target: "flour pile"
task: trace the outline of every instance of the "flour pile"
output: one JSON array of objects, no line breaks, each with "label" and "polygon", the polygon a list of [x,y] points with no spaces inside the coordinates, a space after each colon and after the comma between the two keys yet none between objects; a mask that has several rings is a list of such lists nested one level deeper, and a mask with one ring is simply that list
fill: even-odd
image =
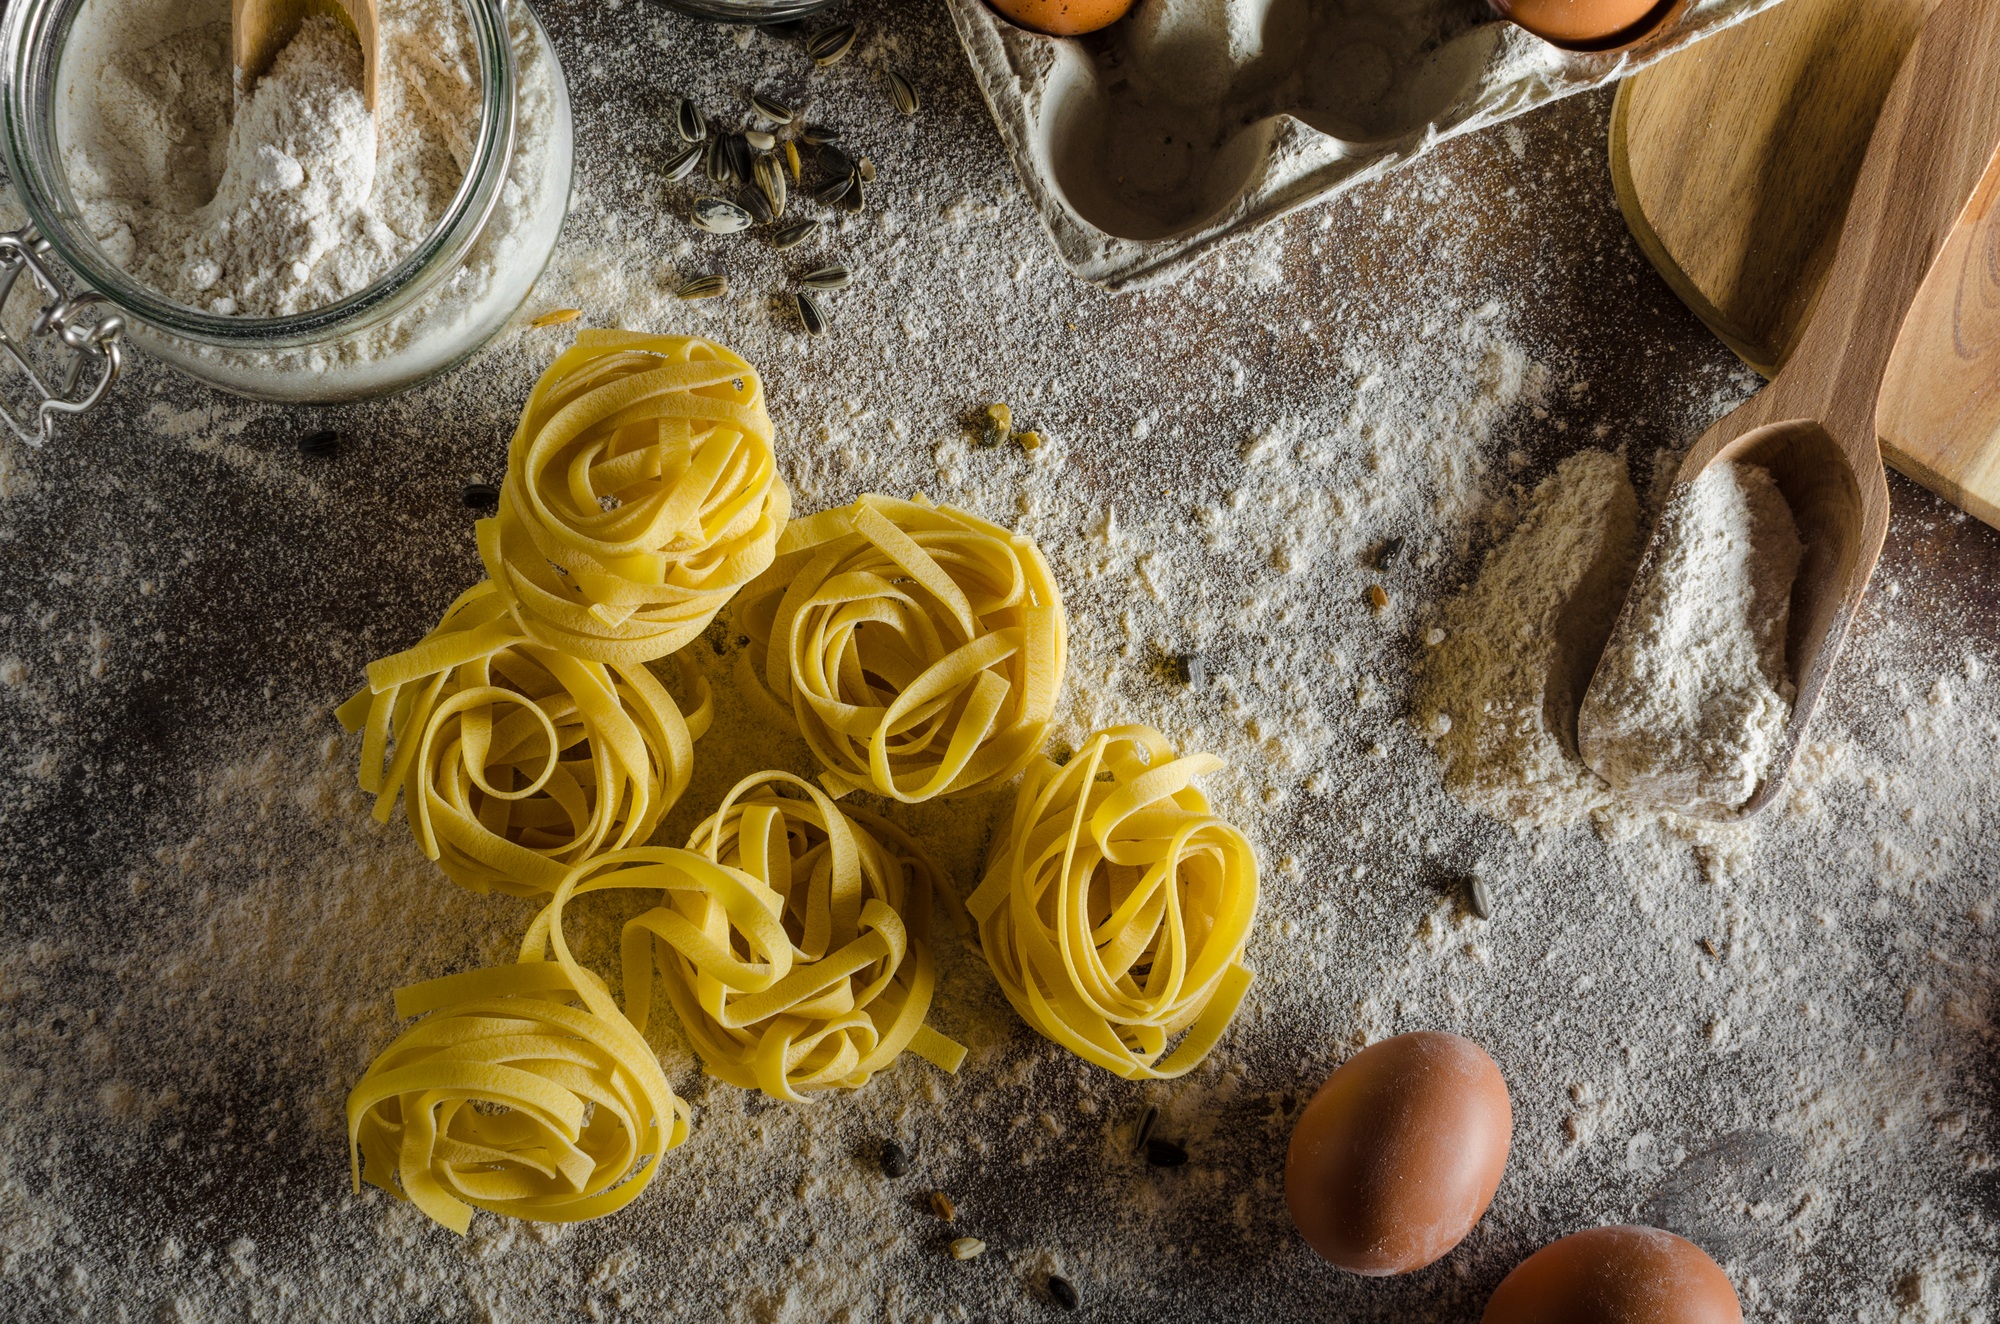
[{"label": "flour pile", "polygon": [[1661,807],[1708,816],[1723,814],[1747,802],[1768,771],[1790,717],[1794,688],[1786,672],[1786,640],[1791,590],[1804,551],[1788,505],[1767,468],[1733,461],[1711,466],[1669,504],[1660,521],[1655,547],[1632,591],[1630,606],[1610,641],[1579,718],[1584,757],[1610,784],[1630,797]]},{"label": "flour pile", "polygon": [[221,315],[272,316],[304,312],[353,295],[392,269],[436,228],[465,173],[480,114],[474,45],[462,8],[448,0],[393,0],[383,6],[379,113],[371,115],[361,92],[362,58],[352,30],[330,16],[311,16],[247,96],[233,98],[227,5],[221,0],[91,0],[79,18],[65,61],[86,71],[65,86],[58,125],[64,163],[89,230],[113,260],[140,281],[178,302]]}]

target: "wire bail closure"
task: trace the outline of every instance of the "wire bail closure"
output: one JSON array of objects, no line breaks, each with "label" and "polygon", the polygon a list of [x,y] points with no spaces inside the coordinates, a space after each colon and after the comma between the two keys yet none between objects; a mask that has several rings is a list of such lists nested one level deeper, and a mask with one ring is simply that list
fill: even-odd
[{"label": "wire bail closure", "polygon": [[[14,232],[0,233],[0,350],[28,386],[27,399],[19,390],[0,391],[0,419],[25,443],[38,447],[51,437],[57,414],[81,415],[98,406],[122,371],[124,319],[118,312],[92,317],[91,309],[110,300],[93,291],[70,294],[46,258],[49,246],[30,225]],[[3,315],[23,272],[31,275],[41,305],[25,336],[16,336],[8,328]],[[29,359],[35,340],[52,335],[69,354],[57,387]],[[89,378],[84,370],[93,364],[99,365]]]}]

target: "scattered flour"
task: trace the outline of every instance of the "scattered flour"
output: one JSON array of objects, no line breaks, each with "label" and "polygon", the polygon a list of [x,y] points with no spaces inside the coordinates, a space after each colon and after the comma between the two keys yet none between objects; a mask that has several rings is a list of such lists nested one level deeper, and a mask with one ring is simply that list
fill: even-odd
[{"label": "scattered flour", "polygon": [[1746,802],[1764,779],[1786,728],[1795,691],[1785,664],[1790,597],[1803,549],[1788,505],[1767,468],[1731,460],[1709,467],[1668,504],[1632,592],[1628,611],[1615,629],[1579,717],[1583,757],[1622,794],[1663,808],[1709,816],[1722,815]]},{"label": "scattered flour", "polygon": [[375,116],[361,96],[361,54],[350,29],[324,14],[309,18],[250,94],[233,106],[226,0],[91,0],[80,17],[64,62],[89,71],[65,82],[61,139],[65,166],[89,228],[113,260],[142,282],[179,302],[224,315],[276,316],[311,310],[354,294],[390,270],[435,228],[463,177],[479,114],[474,48],[464,13],[452,0],[389,0],[381,10],[383,73]]}]

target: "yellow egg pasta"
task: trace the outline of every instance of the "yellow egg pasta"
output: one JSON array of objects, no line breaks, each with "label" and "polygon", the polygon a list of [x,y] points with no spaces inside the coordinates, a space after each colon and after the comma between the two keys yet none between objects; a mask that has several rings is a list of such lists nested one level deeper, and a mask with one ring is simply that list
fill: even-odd
[{"label": "yellow egg pasta", "polygon": [[629,664],[663,657],[695,638],[736,591],[768,567],[789,514],[790,494],[777,470],[761,378],[749,363],[721,345],[697,338],[587,329],[543,374],[531,394],[513,439],[498,514],[478,523],[478,544],[487,571],[529,637],[583,659]]},{"label": "yellow egg pasta", "polygon": [[659,875],[664,904],[627,925],[627,995],[643,1001],[644,965],[629,947],[635,940],[655,943],[664,990],[710,1075],[791,1102],[818,1091],[857,1088],[908,1049],[948,1072],[957,1070],[964,1049],[925,1024],[937,980],[928,940],[934,900],[958,913],[956,897],[914,840],[888,822],[859,811],[844,811],[816,787],[790,774],[766,771],[742,780],[690,840],[689,849],[709,866],[676,879],[665,869],[645,865],[617,876],[617,886],[638,886],[640,872]]},{"label": "yellow egg pasta", "polygon": [[1060,592],[1033,541],[954,508],[868,495],[848,506],[791,522],[772,565],[746,592],[742,616],[756,659],[743,668],[746,681],[761,680],[798,726],[823,767],[822,785],[837,796],[862,787],[907,803],[986,790],[1007,782],[1039,752],[1051,722],[1066,663],[1067,625]]},{"label": "yellow egg pasta", "polygon": [[1056,1043],[1125,1078],[1154,1079],[1180,1076],[1204,1060],[1235,1013],[1253,977],[1237,960],[1250,932],[1258,895],[1258,866],[1248,840],[1215,815],[1191,779],[1224,766],[1210,754],[1180,756],[1159,732],[1133,724],[1096,733],[1063,767],[1039,757],[1028,767],[1005,835],[996,844],[986,876],[966,905],[978,927],[985,956],[1009,1002],[1030,1025]]},{"label": "yellow egg pasta", "polygon": [[600,977],[576,963],[563,936],[561,911],[572,896],[592,888],[593,865],[569,874],[529,930],[518,964],[472,971],[403,988],[395,995],[399,1017],[424,1017],[380,1054],[349,1095],[347,1114],[354,1188],[364,1180],[411,1202],[441,1225],[464,1234],[474,1208],[540,1221],[575,1222],[610,1214],[639,1196],[658,1171],[664,1154],[687,1137],[691,1111],[671,1088],[641,1028],[619,1010]]},{"label": "yellow egg pasta", "polygon": [[399,795],[418,844],[455,881],[471,890],[530,895],[552,893],[573,867],[600,853],[645,840],[687,787],[692,767],[692,741],[706,730],[713,710],[709,690],[691,664],[681,662],[683,688],[695,701],[686,717],[646,664],[584,660],[525,635],[492,581],[484,581],[455,601],[435,630],[413,648],[369,664],[368,686],[337,713],[348,730],[363,729],[360,784],[376,796],[375,817],[385,823]]}]

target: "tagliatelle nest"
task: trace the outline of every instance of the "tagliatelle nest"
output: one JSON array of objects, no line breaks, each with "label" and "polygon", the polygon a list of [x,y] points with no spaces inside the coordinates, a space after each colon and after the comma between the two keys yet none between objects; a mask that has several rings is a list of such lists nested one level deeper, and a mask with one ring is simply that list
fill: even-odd
[{"label": "tagliatelle nest", "polygon": [[956,909],[957,901],[917,843],[892,825],[865,813],[845,812],[817,788],[787,773],[765,772],[744,779],[693,835],[687,848],[709,866],[689,871],[684,861],[627,869],[605,884],[664,887],[664,904],[633,919],[627,927],[627,996],[639,999],[644,977],[632,943],[653,939],[667,995],[710,1075],[791,1102],[820,1090],[857,1088],[908,1049],[950,1072],[964,1057],[963,1048],[924,1024],[936,984],[929,935],[933,898]]},{"label": "tagliatelle nest", "polygon": [[456,600],[433,633],[409,650],[369,664],[369,687],[340,708],[338,717],[349,730],[364,729],[360,785],[376,795],[375,818],[385,822],[399,795],[419,846],[455,881],[473,890],[532,895],[554,891],[571,868],[603,852],[645,840],[689,784],[693,742],[709,725],[712,707],[706,684],[690,664],[681,664],[682,682],[696,705],[686,717],[657,677],[642,663],[607,663],[580,659],[526,637],[492,582],[483,582]]},{"label": "tagliatelle nest", "polygon": [[570,874],[530,928],[518,964],[468,972],[398,990],[397,1015],[426,1017],[384,1049],[349,1095],[347,1113],[354,1186],[365,1180],[413,1203],[435,1221],[463,1235],[474,1208],[540,1221],[573,1222],[608,1215],[638,1197],[658,1171],[664,1153],[688,1136],[690,1111],[671,1088],[641,1027],[621,1013],[599,977],[575,963],[562,934],[561,909],[591,876],[588,867]]},{"label": "tagliatelle nest", "polygon": [[1210,754],[1180,756],[1157,730],[1125,725],[1096,734],[1063,767],[1038,757],[1026,772],[1006,834],[995,844],[988,873],[966,905],[979,927],[985,957],[1009,1001],[1032,1027],[1080,1056],[1129,1079],[1181,1076],[1205,1059],[1236,1011],[1253,977],[1237,960],[1250,932],[1258,896],[1258,866],[1247,838],[1214,815],[1191,779],[1224,766]]},{"label": "tagliatelle nest", "polygon": [[588,329],[542,375],[528,401],[512,443],[498,514],[478,523],[479,554],[527,635],[581,658],[632,664],[668,655],[696,637],[736,591],[768,567],[789,513],[790,495],[777,470],[761,380],[752,365],[719,344],[695,338]]},{"label": "tagliatelle nest", "polygon": [[755,649],[744,679],[762,682],[792,717],[826,771],[821,780],[836,796],[863,787],[908,803],[986,790],[1009,780],[1037,754],[1048,732],[1066,664],[1067,625],[1060,592],[1033,541],[953,508],[868,495],[849,506],[792,522],[771,567],[746,592],[742,619]]}]

